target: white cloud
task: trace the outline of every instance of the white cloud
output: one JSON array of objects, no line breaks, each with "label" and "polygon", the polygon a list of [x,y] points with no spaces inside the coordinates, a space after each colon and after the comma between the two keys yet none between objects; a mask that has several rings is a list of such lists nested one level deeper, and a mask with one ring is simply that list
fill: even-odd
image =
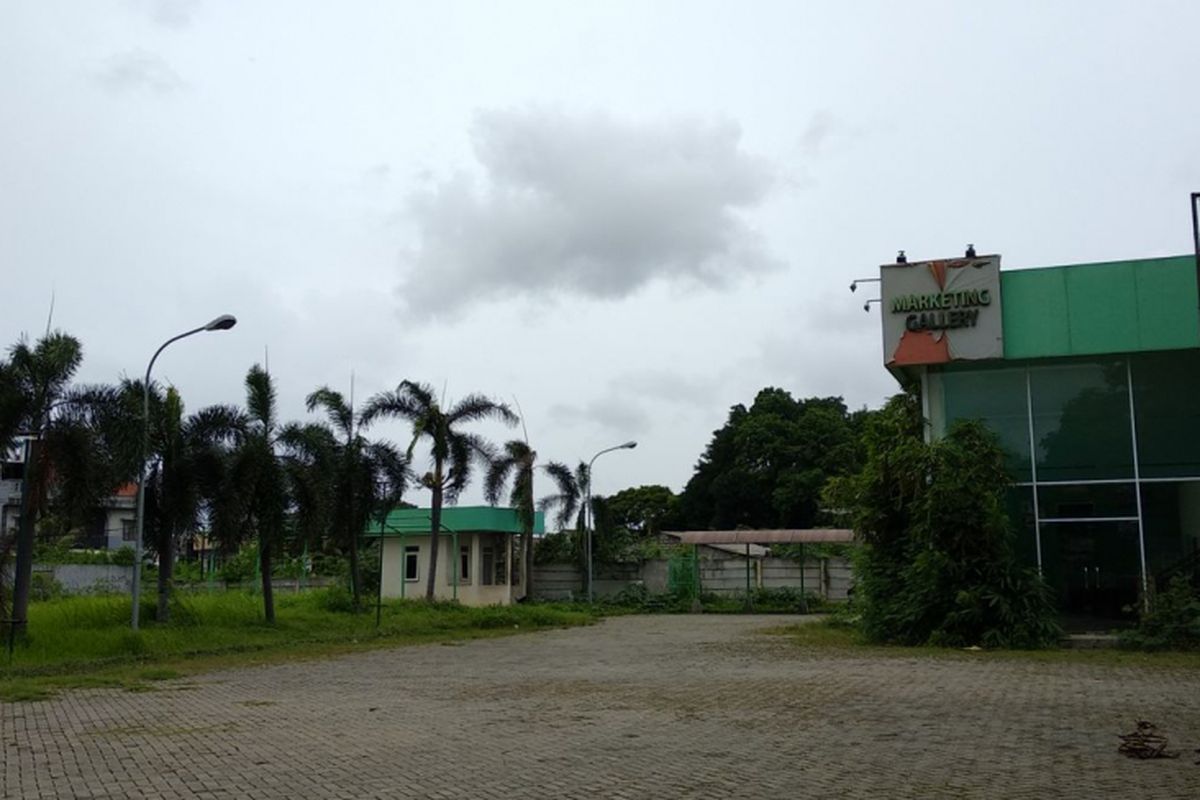
[{"label": "white cloud", "polygon": [[621,121],[600,113],[571,116],[560,111],[534,110],[481,112],[473,128],[474,151],[484,173],[480,179],[460,173],[413,195],[409,209],[420,235],[399,290],[412,311],[431,315],[459,310],[473,302],[517,296],[573,295],[595,298],[621,298],[657,279],[717,287],[736,278],[776,266],[758,234],[741,215],[763,203],[776,180],[770,164],[742,150],[740,129],[733,122],[688,120],[643,124]]}]

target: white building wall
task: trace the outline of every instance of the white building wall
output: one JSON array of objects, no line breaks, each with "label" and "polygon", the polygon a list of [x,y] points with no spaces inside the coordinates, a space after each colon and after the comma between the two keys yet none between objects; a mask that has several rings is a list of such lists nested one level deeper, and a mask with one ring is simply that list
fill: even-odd
[{"label": "white building wall", "polygon": [[[439,536],[439,551],[434,595],[437,600],[454,600],[467,606],[507,605],[513,603],[513,588],[511,584],[513,557],[513,536],[506,534],[478,533],[463,533],[458,536],[458,547],[470,547],[469,578],[458,581],[457,589],[452,578],[459,563],[453,534],[445,533]],[[383,545],[382,592],[384,598],[424,599],[427,584],[430,553],[430,535],[386,536]],[[482,582],[483,549],[485,545],[508,549],[503,583],[489,585]],[[404,580],[405,552],[408,547],[418,547],[417,580]]]}]

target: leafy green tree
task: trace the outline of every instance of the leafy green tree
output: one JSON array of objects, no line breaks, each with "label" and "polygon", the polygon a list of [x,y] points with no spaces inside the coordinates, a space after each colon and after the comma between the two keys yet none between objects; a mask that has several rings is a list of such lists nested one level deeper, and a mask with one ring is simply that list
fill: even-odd
[{"label": "leafy green tree", "polygon": [[413,437],[407,452],[410,461],[416,445],[423,439],[428,440],[431,469],[421,477],[421,484],[431,492],[431,551],[426,594],[427,601],[433,602],[434,596],[443,503],[454,503],[469,483],[474,462],[478,460],[487,466],[493,460],[490,445],[478,434],[462,430],[464,424],[494,419],[513,426],[520,420],[506,405],[479,394],[470,394],[448,409],[443,409],[430,385],[405,380],[393,391],[379,393],[368,401],[361,416],[364,427],[381,418],[394,418],[408,421],[413,427]]},{"label": "leafy green tree", "polygon": [[822,488],[830,477],[854,472],[861,460],[861,450],[856,433],[862,416],[848,413],[841,398],[813,398],[797,401],[783,389],[769,388],[760,391],[751,407],[734,406],[725,425],[714,433],[681,497],[681,514],[688,527],[727,529],[739,527],[811,527],[818,521]]},{"label": "leafy green tree", "polygon": [[680,498],[664,485],[645,485],[624,489],[605,499],[612,524],[625,528],[641,537],[653,537],[663,530],[681,527]]},{"label": "leafy green tree", "polygon": [[[400,504],[411,477],[407,457],[388,442],[369,442],[361,433],[361,419],[341,393],[322,386],[306,397],[308,411],[323,410],[333,431],[329,439],[333,447],[325,446],[328,456],[321,468],[324,474],[317,487],[325,490],[319,495],[328,505],[327,517],[333,540],[349,554],[351,588],[355,609],[361,605],[362,573],[360,561],[361,538],[371,521]],[[309,492],[310,496],[318,496],[318,492]]]},{"label": "leafy green tree", "polygon": [[1019,564],[1013,549],[1014,534],[1004,506],[1009,483],[1004,454],[993,434],[977,421],[956,422],[942,439],[928,444],[923,439],[920,409],[915,395],[899,395],[870,421],[865,434],[866,460],[859,473],[833,480],[827,490],[827,501],[850,513],[854,530],[863,541],[856,564],[857,590],[855,597],[865,634],[873,641],[958,646],[979,644],[990,647],[1039,647],[1055,644],[1060,633],[1049,591],[1036,572]]}]

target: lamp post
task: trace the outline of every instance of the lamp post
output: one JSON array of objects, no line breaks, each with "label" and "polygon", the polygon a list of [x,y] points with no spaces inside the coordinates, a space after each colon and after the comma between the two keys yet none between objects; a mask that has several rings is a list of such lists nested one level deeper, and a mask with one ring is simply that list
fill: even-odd
[{"label": "lamp post", "polygon": [[146,468],[149,446],[149,412],[150,378],[152,368],[157,358],[167,346],[179,340],[197,333],[230,329],[238,322],[234,316],[226,314],[214,319],[207,324],[172,337],[165,342],[155,351],[146,369],[143,386],[143,398],[142,419],[143,425],[136,511],[135,536],[135,559],[132,584],[132,600],[131,627],[133,631],[139,631],[139,620],[141,581],[141,565],[143,554],[143,541]]},{"label": "lamp post", "polygon": [[632,449],[637,446],[637,442],[632,440],[622,444],[604,449],[596,453],[589,462],[586,478],[586,497],[584,507],[584,521],[586,537],[587,591],[587,597],[589,604],[593,602],[593,564],[592,545],[591,512],[590,508],[592,479],[593,475],[592,466],[599,456],[612,451],[624,449]]}]

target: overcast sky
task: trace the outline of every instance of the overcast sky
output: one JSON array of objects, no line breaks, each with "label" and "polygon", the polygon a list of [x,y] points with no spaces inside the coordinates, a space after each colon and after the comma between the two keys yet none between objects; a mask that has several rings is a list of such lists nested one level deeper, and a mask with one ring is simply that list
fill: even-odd
[{"label": "overcast sky", "polygon": [[[572,463],[632,437],[640,446],[597,462],[598,491],[657,482],[679,490],[729,407],[774,384],[799,396],[842,395],[851,407],[876,406],[897,388],[882,366],[879,316],[846,288],[904,247],[912,259],[957,255],[969,241],[1011,268],[1190,253],[1189,191],[1200,190],[1200,71],[1196,66],[1200,4],[1193,2],[922,3],[868,2],[219,2],[215,0],[18,0],[0,5],[0,341],[42,332],[53,293],[55,325],[84,340],[86,382],[138,375],[161,340],[225,312],[238,316],[237,328],[175,344],[158,362],[155,377],[178,386],[189,408],[244,399],[244,373],[267,352],[286,417],[303,418],[303,397],[321,383],[348,391],[353,370],[359,400],[408,378],[430,382],[452,400],[474,390],[521,402],[532,443],[543,457]],[[403,427],[380,424],[377,434],[408,444]]]}]

